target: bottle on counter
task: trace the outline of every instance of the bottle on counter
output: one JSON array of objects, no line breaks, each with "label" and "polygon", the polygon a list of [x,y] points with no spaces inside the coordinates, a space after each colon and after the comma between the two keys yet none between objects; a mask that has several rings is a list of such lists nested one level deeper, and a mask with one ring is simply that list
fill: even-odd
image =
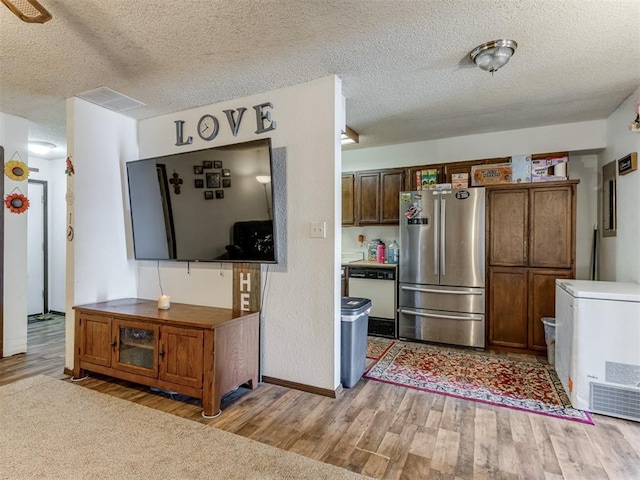
[{"label": "bottle on counter", "polygon": [[367,256],[366,260],[373,262],[377,262],[377,246],[381,243],[381,239],[373,239],[368,242],[367,247]]},{"label": "bottle on counter", "polygon": [[399,264],[399,246],[394,239],[389,246],[388,248],[387,255],[387,260],[389,264]]},{"label": "bottle on counter", "polygon": [[385,263],[385,245],[383,242],[379,242],[381,243],[377,245],[377,250],[376,261],[379,263]]}]

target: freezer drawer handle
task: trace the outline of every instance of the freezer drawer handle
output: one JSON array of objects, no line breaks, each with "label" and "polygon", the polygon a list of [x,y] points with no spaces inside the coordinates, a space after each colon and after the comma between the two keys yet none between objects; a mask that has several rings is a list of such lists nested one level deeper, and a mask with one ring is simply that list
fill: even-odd
[{"label": "freezer drawer handle", "polygon": [[433,318],[438,318],[456,320],[465,320],[482,321],[483,319],[482,317],[468,316],[463,316],[447,315],[431,313],[427,314],[417,311],[404,309],[400,309],[400,313],[408,314],[413,315],[424,317]]},{"label": "freezer drawer handle", "polygon": [[421,288],[406,286],[401,286],[401,290],[416,291],[418,292],[431,293],[458,294],[459,295],[481,295],[484,293],[481,291],[464,291],[435,289]]}]

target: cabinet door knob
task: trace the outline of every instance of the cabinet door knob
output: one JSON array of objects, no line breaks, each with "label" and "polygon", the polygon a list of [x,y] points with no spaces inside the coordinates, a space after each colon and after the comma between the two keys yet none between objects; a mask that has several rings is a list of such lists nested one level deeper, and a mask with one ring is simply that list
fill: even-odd
[{"label": "cabinet door knob", "polygon": [[164,350],[160,350],[159,355],[162,359],[163,358],[165,354]]},{"label": "cabinet door knob", "polygon": [[117,344],[117,341],[114,337],[114,340],[110,343],[112,344],[110,344],[112,348],[115,348]]}]

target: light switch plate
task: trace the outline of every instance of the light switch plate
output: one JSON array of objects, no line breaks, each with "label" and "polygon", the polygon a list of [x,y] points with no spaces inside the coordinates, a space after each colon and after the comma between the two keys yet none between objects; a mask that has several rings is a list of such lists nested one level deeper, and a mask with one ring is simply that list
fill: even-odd
[{"label": "light switch plate", "polygon": [[313,222],[312,224],[311,222],[310,233],[310,237],[313,238],[326,238],[326,222]]}]

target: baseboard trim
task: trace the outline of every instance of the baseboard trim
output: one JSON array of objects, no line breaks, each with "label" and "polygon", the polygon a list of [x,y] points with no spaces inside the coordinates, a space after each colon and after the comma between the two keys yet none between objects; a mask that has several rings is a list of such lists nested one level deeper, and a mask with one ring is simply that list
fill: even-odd
[{"label": "baseboard trim", "polygon": [[326,389],[322,388],[290,381],[267,376],[262,376],[262,381],[266,383],[272,384],[302,391],[332,398],[339,398],[343,392],[342,384],[339,384],[335,390]]},{"label": "baseboard trim", "polygon": [[64,374],[68,376],[73,378],[73,370],[66,367],[65,367],[63,371]]}]

